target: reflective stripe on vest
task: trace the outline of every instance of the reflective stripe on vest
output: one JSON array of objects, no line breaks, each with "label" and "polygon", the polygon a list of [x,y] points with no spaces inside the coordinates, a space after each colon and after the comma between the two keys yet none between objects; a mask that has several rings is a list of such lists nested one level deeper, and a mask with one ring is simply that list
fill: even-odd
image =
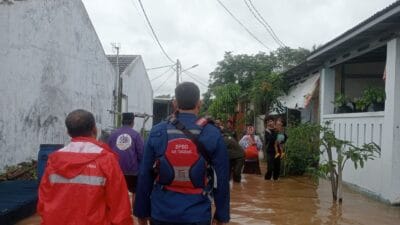
[{"label": "reflective stripe on vest", "polygon": [[180,166],[176,166],[174,167],[173,167],[175,175],[174,181],[187,181],[191,182],[189,173],[190,167]]},{"label": "reflective stripe on vest", "polygon": [[51,174],[49,177],[50,182],[54,184],[58,183],[61,184],[81,184],[97,186],[105,186],[106,178],[104,177],[97,176],[79,175],[73,178],[66,178],[60,175],[56,174]]}]

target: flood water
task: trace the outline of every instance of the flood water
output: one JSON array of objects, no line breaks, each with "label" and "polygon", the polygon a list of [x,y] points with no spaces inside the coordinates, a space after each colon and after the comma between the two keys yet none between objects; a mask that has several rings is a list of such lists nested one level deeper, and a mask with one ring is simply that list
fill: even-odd
[{"label": "flood water", "polygon": [[[250,175],[246,174],[241,184],[233,183],[231,189],[231,225],[291,225],[295,224],[304,225],[317,225],[321,224],[332,225],[336,224],[345,225],[349,224],[366,225],[400,225],[400,207],[396,207],[385,204],[351,190],[345,187],[343,197],[344,197],[342,205],[332,203],[332,199],[329,182],[321,180],[318,185],[314,184],[308,177],[286,177],[276,182],[270,181],[265,181],[261,175]],[[36,225],[40,224],[39,216],[35,215],[17,224],[19,225]]]}]

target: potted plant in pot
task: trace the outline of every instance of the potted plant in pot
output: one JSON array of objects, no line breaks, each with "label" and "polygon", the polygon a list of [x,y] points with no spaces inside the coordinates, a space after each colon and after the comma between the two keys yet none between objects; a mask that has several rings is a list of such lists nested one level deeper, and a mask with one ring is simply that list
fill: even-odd
[{"label": "potted plant in pot", "polygon": [[363,97],[363,98],[370,107],[369,106],[369,111],[383,111],[384,109],[385,97],[385,92],[384,88],[368,87],[368,88],[364,90]]},{"label": "potted plant in pot", "polygon": [[353,103],[353,107],[355,112],[366,112],[368,110],[369,104],[365,99],[361,97],[362,98],[355,98],[352,103]]},{"label": "potted plant in pot", "polygon": [[341,93],[337,93],[336,95],[333,103],[335,107],[335,113],[349,113],[354,111],[352,109],[349,105],[348,107],[349,101],[349,100],[345,95]]}]

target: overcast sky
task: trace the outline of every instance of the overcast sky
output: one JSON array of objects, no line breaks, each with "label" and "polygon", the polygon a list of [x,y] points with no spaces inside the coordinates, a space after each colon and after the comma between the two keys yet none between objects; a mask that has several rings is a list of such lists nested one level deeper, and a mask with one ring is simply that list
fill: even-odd
[{"label": "overcast sky", "polygon": [[[190,70],[201,83],[193,80],[190,76],[183,74],[182,81],[193,81],[197,83],[203,92],[207,89],[205,85],[208,81],[209,75],[215,68],[218,61],[222,60],[225,51],[231,51],[235,54],[255,54],[261,51],[269,52],[269,50],[252,38],[219,4],[217,0],[141,0],[157,35],[166,52],[173,60],[180,59],[183,69],[199,63],[199,66]],[[294,48],[302,47],[310,49],[314,44],[320,45],[327,42],[366,19],[395,1],[396,0],[252,0],[254,5],[273,29],[279,38],[288,46]],[[172,63],[164,56],[151,34],[137,0],[83,0],[93,24],[107,54],[115,54],[110,43],[115,42],[120,43],[121,47],[120,54],[142,55],[146,68],[168,65]],[[264,28],[253,16],[243,0],[221,0],[225,5],[251,32],[269,48],[275,50],[278,46]],[[175,86],[175,73],[171,70],[151,83],[156,96],[162,94],[172,94]],[[154,79],[168,69],[163,69],[148,71],[149,79]]]}]

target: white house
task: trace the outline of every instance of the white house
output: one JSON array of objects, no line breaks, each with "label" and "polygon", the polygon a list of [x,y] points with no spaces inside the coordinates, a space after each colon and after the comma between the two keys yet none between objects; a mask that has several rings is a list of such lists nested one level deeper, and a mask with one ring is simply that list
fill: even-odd
[{"label": "white house", "polygon": [[[357,145],[374,142],[381,147],[381,156],[373,161],[368,161],[363,169],[355,170],[351,163],[347,164],[344,170],[343,180],[392,204],[400,204],[400,52],[400,0],[396,2],[319,48],[310,54],[305,62],[288,71],[284,75],[292,87],[289,94],[282,99],[282,103],[287,103],[288,107],[301,109],[303,118],[310,117],[312,121],[318,121],[322,124],[326,121],[332,121],[331,127],[338,138],[351,141]],[[360,97],[365,89],[370,86],[384,88],[386,94],[385,107],[383,111],[350,113],[335,113],[333,103],[336,93],[341,93],[351,98]]]},{"label": "white house", "polygon": [[[118,62],[120,75],[122,79],[122,112],[134,112],[136,116],[135,121],[134,130],[140,131],[143,129],[148,131],[152,128],[153,100],[153,90],[141,56],[139,55],[119,55]],[[107,57],[115,68],[117,65],[117,55],[108,55]],[[150,115],[147,119],[145,115]]]},{"label": "white house", "polygon": [[112,109],[112,93],[115,74],[114,69],[107,59],[100,42],[82,2],[78,0],[26,0],[24,1],[8,1],[0,3],[0,147],[0,169],[7,165],[14,164],[22,161],[36,158],[40,144],[65,144],[69,139],[65,130],[64,119],[68,112],[78,108],[83,108],[94,113],[98,128],[104,128],[112,125],[112,117],[108,110]]}]

